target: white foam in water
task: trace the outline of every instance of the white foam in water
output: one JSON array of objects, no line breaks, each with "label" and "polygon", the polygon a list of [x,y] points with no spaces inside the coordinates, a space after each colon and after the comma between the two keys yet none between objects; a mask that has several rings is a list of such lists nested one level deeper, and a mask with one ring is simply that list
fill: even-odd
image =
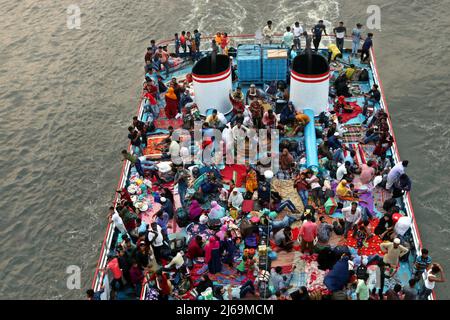
[{"label": "white foam in water", "polygon": [[[229,31],[230,34],[238,34],[244,32],[244,21],[248,27],[249,18],[261,19],[261,26],[265,25],[265,19],[260,18],[263,14],[258,3],[245,2],[246,4],[239,0],[221,1],[197,0],[192,0],[191,9],[187,17],[185,25],[187,29],[192,28],[196,28],[200,30],[204,36],[211,35],[220,30]],[[339,5],[338,1],[332,0],[306,0],[302,1],[294,0],[282,0],[277,3],[277,7],[271,11],[272,16],[266,18],[273,20],[275,32],[283,33],[288,25],[292,26],[298,20],[308,31],[318,20],[322,19],[328,28],[334,24],[339,16]],[[246,30],[246,32],[254,32],[254,30]],[[255,17],[250,17],[250,13]]]},{"label": "white foam in water", "polygon": [[187,17],[186,24],[190,28],[196,28],[205,35],[208,34],[212,34],[217,30],[230,30],[234,33],[243,33],[243,24],[247,16],[247,10],[241,3],[242,1],[231,0],[229,1],[219,1],[199,0],[192,0],[191,11]]},{"label": "white foam in water", "polygon": [[284,32],[286,26],[291,26],[298,20],[308,33],[311,27],[320,20],[324,20],[324,24],[329,28],[339,16],[339,3],[334,0],[307,0],[303,1],[283,0],[278,3],[278,7],[275,11],[277,14],[277,18],[282,19],[281,21],[274,21],[275,27],[278,32]]}]

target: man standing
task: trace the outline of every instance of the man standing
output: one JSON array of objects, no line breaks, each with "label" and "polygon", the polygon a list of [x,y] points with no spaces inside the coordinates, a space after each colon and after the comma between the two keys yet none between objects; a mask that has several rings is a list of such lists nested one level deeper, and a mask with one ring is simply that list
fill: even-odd
[{"label": "man standing", "polygon": [[194,58],[195,61],[199,60],[201,55],[200,48],[201,38],[201,34],[196,28],[194,31],[194,41],[196,49],[196,50]]},{"label": "man standing", "polygon": [[393,242],[389,242],[381,243],[380,246],[381,251],[385,253],[383,260],[384,263],[390,265],[390,266],[395,268],[399,263],[399,261],[400,257],[404,256],[409,250],[406,248],[400,245],[400,239],[396,238]]},{"label": "man standing", "polygon": [[426,278],[424,281],[424,286],[420,292],[419,296],[419,300],[427,300],[429,295],[431,294],[434,288],[436,283],[441,283],[446,281],[445,275],[443,269],[440,264],[433,264],[433,265],[430,270],[427,271]]},{"label": "man standing", "polygon": [[352,230],[353,226],[358,224],[362,217],[361,210],[360,206],[359,208],[357,202],[353,202],[350,207],[346,207],[341,210],[344,215],[345,224],[344,229],[344,238],[347,239],[348,233],[351,229]]},{"label": "man standing", "polygon": [[318,232],[318,228],[317,224],[311,221],[312,219],[312,215],[307,213],[306,217],[306,221],[305,221],[300,229],[299,235],[302,239],[301,244],[301,250],[303,254],[307,250],[311,256],[313,254],[314,246],[314,241],[317,236]]},{"label": "man standing", "polygon": [[293,42],[295,47],[297,51],[301,50],[301,41],[300,37],[301,37],[304,31],[302,26],[301,26],[299,22],[295,22],[295,24],[293,28],[293,33],[294,37]]},{"label": "man standing", "polygon": [[417,300],[418,293],[416,287],[415,289],[416,281],[415,279],[410,279],[407,286],[405,285],[402,290],[402,292],[404,296],[403,300]]},{"label": "man standing", "polygon": [[363,279],[359,279],[358,282],[357,287],[355,292],[358,300],[369,300],[369,295],[370,297],[369,290],[369,289],[367,285],[368,275],[365,275]]},{"label": "man standing", "polygon": [[[286,26],[286,31],[283,36],[283,45],[288,49],[289,52],[291,48],[293,44],[294,39],[294,35],[291,31],[291,27],[289,25],[287,28]],[[288,51],[288,56],[290,55],[290,51],[289,53]]]},{"label": "man standing", "polygon": [[417,256],[416,260],[414,264],[413,272],[414,272],[413,276],[416,281],[419,281],[423,273],[427,271],[431,265],[432,261],[432,259],[429,255],[429,254],[428,250],[424,248],[424,249],[421,250],[421,255]]},{"label": "man standing", "polygon": [[272,26],[272,21],[268,20],[270,21],[267,21],[267,25],[263,28],[263,33],[262,31],[266,43],[272,44],[273,31]]},{"label": "man standing", "polygon": [[373,33],[368,33],[368,36],[365,41],[362,47],[361,58],[361,63],[365,63],[370,57],[370,49],[372,48],[373,44],[372,40],[373,36]]},{"label": "man standing", "polygon": [[158,53],[160,63],[163,65],[166,72],[166,78],[168,78],[170,73],[169,68],[170,70],[169,61],[169,54],[165,51],[164,51],[162,46],[159,46],[158,48],[157,55]]},{"label": "man standing", "polygon": [[336,37],[336,44],[341,53],[343,54],[345,37],[347,36],[347,30],[345,26],[344,27],[344,22],[340,22],[338,26],[333,29],[333,31]]},{"label": "man standing", "polygon": [[178,192],[180,199],[181,204],[184,208],[185,202],[185,197],[187,192],[190,175],[189,171],[186,169],[181,165],[177,167],[177,171],[174,178],[174,185],[178,185]]},{"label": "man standing", "polygon": [[358,23],[354,29],[352,31],[352,52],[351,56],[353,57],[357,57],[358,52],[360,44],[362,37],[361,32],[362,34],[362,24]]},{"label": "man standing", "polygon": [[110,207],[109,210],[110,210],[108,215],[109,221],[114,223],[115,228],[116,228],[123,234],[128,234],[124,223],[118,212],[116,211],[114,207]]},{"label": "man standing", "polygon": [[313,38],[313,42],[315,49],[316,53],[317,52],[321,41],[322,33],[323,32],[327,36],[326,27],[323,22],[323,20],[319,20],[318,24],[317,24],[312,28]]}]

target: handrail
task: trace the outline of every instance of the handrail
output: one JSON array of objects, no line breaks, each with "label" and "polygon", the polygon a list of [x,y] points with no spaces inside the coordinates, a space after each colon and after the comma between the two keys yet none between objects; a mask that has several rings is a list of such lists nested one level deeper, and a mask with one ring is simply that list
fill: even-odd
[{"label": "handrail", "polygon": [[[393,127],[383,86],[379,78],[377,65],[376,58],[373,47],[371,48],[372,68],[376,82],[380,89],[382,98],[381,103],[383,107],[388,115],[388,125],[394,141],[393,145],[391,146],[391,150],[393,150],[393,156],[396,163],[401,161],[400,155],[398,150],[398,146]],[[406,192],[408,193],[403,196],[403,200],[406,208],[407,214],[409,214],[413,222],[412,231],[413,238],[416,245],[416,254],[420,256],[420,251],[423,246],[413,207],[411,199],[410,192]],[[436,299],[436,294],[434,289],[432,292],[432,299]]]},{"label": "handrail", "polygon": [[[109,221],[107,226],[106,231],[100,252],[100,256],[97,262],[93,280],[91,286],[94,291],[99,290],[104,278],[105,272],[101,273],[99,278],[99,271],[104,269],[106,266],[106,260],[107,252],[111,245],[107,239],[114,234],[114,227],[113,223]],[[122,168],[121,174],[119,179],[118,186],[116,190],[120,189],[125,186],[129,171],[131,167],[129,161],[124,161]],[[137,113],[139,119],[142,117],[143,109],[142,103],[143,99],[141,96]],[[116,208],[118,199],[118,195],[116,192],[113,202],[113,207]],[[129,152],[132,150],[131,141],[128,145],[127,149]]]}]

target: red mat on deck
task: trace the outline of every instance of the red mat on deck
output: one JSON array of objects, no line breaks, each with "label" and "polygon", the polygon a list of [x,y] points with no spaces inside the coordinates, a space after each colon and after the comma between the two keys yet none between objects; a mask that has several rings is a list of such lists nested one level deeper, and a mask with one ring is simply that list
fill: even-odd
[{"label": "red mat on deck", "polygon": [[166,117],[164,109],[163,108],[160,112],[159,117],[155,120],[154,121],[155,128],[166,129],[170,126],[171,126],[175,129],[181,128],[183,123],[183,122],[182,118],[176,119],[169,119]]},{"label": "red mat on deck", "polygon": [[351,113],[338,113],[337,115],[342,117],[342,123],[345,123],[350,120],[356,117],[360,114],[362,113],[362,108],[355,102],[346,102],[353,107],[353,112]]},{"label": "red mat on deck", "polygon": [[[362,248],[358,249],[358,254],[361,255],[365,255],[367,256],[377,254],[378,254],[382,256],[385,254],[380,250],[380,245],[382,241],[378,236],[374,234],[367,242],[367,247],[363,246]],[[357,249],[357,241],[353,236],[353,231],[350,231],[347,238],[346,245],[353,247]],[[373,219],[370,223],[373,230],[376,227],[379,221],[378,219]]]},{"label": "red mat on deck", "polygon": [[247,170],[245,165],[241,165],[236,164],[232,165],[226,165],[224,169],[222,170],[221,171],[221,175],[224,181],[230,181],[234,179],[234,172],[236,172],[236,178],[235,183],[236,187],[241,187],[245,186],[246,174]]}]

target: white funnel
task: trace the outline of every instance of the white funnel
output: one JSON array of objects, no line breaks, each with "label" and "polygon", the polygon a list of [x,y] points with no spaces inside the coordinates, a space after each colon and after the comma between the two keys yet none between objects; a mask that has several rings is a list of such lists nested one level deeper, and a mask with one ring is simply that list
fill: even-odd
[{"label": "white funnel", "polygon": [[216,55],[214,60],[210,55],[199,60],[194,66],[192,70],[192,74],[194,90],[194,100],[198,107],[201,114],[205,115],[208,109],[216,109],[219,113],[227,114],[232,110],[232,106],[229,97],[230,90],[232,90],[231,68],[230,58],[226,55]]},{"label": "white funnel", "polygon": [[318,54],[312,53],[304,53],[295,57],[291,71],[290,92],[290,99],[297,111],[302,111],[306,108],[313,110],[316,116],[322,112],[327,110],[329,93],[329,77],[330,79],[329,65],[326,58]]}]

